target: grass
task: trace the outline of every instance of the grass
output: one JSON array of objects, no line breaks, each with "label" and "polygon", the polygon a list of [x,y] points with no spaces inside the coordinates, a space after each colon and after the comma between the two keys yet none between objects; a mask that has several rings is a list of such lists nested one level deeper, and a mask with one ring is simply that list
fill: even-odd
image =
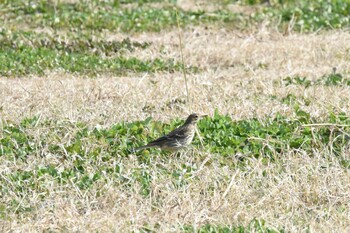
[{"label": "grass", "polygon": [[[182,65],[174,60],[164,60],[157,58],[153,60],[149,60],[143,61],[135,57],[124,57],[123,54],[127,51],[131,52],[138,48],[142,49],[146,49],[150,44],[146,42],[142,43],[132,42],[127,38],[120,41],[109,41],[98,39],[94,40],[91,36],[77,35],[69,35],[62,37],[55,35],[18,31],[13,32],[4,30],[0,39],[1,45],[0,59],[1,63],[0,68],[0,75],[5,76],[21,76],[31,74],[44,75],[46,71],[58,70],[63,72],[94,75],[106,72],[120,75],[129,72],[157,72],[162,71],[173,72],[181,70]],[[188,71],[196,71],[196,67],[188,67]]]},{"label": "grass", "polygon": [[284,81],[286,86],[293,85],[301,85],[307,87],[309,87],[315,85],[336,86],[349,86],[350,84],[350,80],[349,78],[345,78],[344,75],[337,73],[330,73],[332,74],[324,75],[319,79],[312,81],[314,80],[309,79],[306,77],[287,77],[282,81]]},{"label": "grass", "polygon": [[[270,1],[269,5],[263,5],[260,10],[254,13],[252,17],[256,22],[266,21],[272,21],[279,22],[281,25],[280,29],[284,30],[288,27],[293,30],[299,32],[312,32],[324,29],[328,30],[332,29],[349,28],[350,24],[350,19],[348,13],[350,9],[350,4],[348,1],[336,0],[319,0],[305,1],[307,0],[297,1],[282,0],[280,1]],[[240,2],[245,5],[262,5],[263,1],[257,0],[245,0]],[[238,1],[225,1],[226,3],[237,3]]]},{"label": "grass", "polygon": [[[243,30],[259,27],[262,22],[272,22],[284,30],[287,25],[297,31],[316,31],[322,28],[330,29],[337,28],[345,28],[349,26],[349,18],[346,13],[349,9],[349,4],[345,1],[302,1],[298,3],[287,1],[269,6],[263,5],[258,1],[244,1],[240,3],[249,9],[249,4],[260,4],[261,8],[256,8],[252,14],[236,13],[227,8],[228,2],[217,3],[219,9],[209,12],[202,10],[183,10],[167,0],[160,8],[154,8],[149,1],[141,1],[133,7],[122,7],[130,2],[108,1],[89,1],[57,2],[35,1],[29,2],[17,1],[4,1],[0,4],[5,22],[0,34],[1,50],[0,58],[1,70],[0,75],[4,76],[43,75],[47,72],[54,71],[73,73],[84,75],[94,75],[105,72],[118,75],[130,73],[167,71],[172,72],[181,71],[182,64],[172,60],[163,60],[159,58],[145,61],[135,57],[124,57],[125,52],[133,52],[137,49],[148,49],[150,45],[147,41],[141,43],[126,38],[120,41],[111,40],[107,41],[103,37],[105,31],[130,33],[145,32],[158,32],[162,30],[175,28],[178,22],[181,27],[191,25],[196,26],[200,25],[235,28]],[[42,27],[49,29],[54,33],[34,32],[34,30],[42,31]],[[189,67],[189,71],[198,72],[198,67]],[[99,59],[101,55],[107,57]]]},{"label": "grass", "polygon": [[[134,57],[127,58],[120,56],[115,58],[103,59],[97,55],[88,55],[77,53],[72,53],[68,54],[63,51],[59,52],[44,48],[34,49],[30,47],[23,46],[20,50],[5,50],[0,53],[1,70],[0,75],[5,76],[21,76],[31,74],[35,74],[44,75],[46,71],[60,71],[72,73],[95,75],[103,73],[111,73],[115,75],[121,75],[130,72],[150,72],[152,73],[162,71],[173,72],[181,70],[182,65],[172,60],[166,60],[158,59],[142,61]],[[189,70],[197,71],[196,67],[189,67]]]},{"label": "grass", "polygon": [[[149,118],[144,121],[117,124],[105,129],[95,128],[90,129],[82,123],[66,124],[44,120],[36,117],[29,119],[23,119],[19,126],[4,122],[2,127],[0,155],[10,161],[26,163],[31,156],[40,156],[41,151],[54,155],[63,160],[70,160],[71,166],[59,170],[60,164],[43,164],[30,171],[18,171],[2,177],[3,181],[10,180],[18,185],[19,192],[24,189],[31,189],[36,192],[42,192],[40,178],[42,176],[51,176],[54,182],[58,185],[72,181],[82,190],[88,189],[103,177],[102,174],[110,176],[120,176],[120,183],[123,179],[118,167],[111,166],[114,159],[126,157],[130,154],[133,148],[145,143],[151,138],[159,137],[164,132],[168,132],[178,126],[180,122],[177,120],[165,125],[160,122],[154,122]],[[337,115],[332,114],[327,122],[335,127],[329,129],[328,125],[319,125],[305,112],[299,110],[297,119],[287,119],[281,115],[271,119],[260,120],[256,119],[250,119],[234,122],[228,117],[217,114],[198,123],[206,147],[205,150],[222,156],[222,166],[237,166],[229,162],[229,157],[236,153],[241,155],[240,161],[244,168],[245,158],[261,158],[267,163],[276,160],[291,151],[296,150],[310,154],[315,150],[328,150],[346,170],[350,168],[350,160],[343,156],[348,144],[349,136],[346,132],[350,126],[350,119],[344,114]],[[135,181],[141,183],[141,193],[147,198],[150,194],[150,183],[152,176],[147,169],[137,170],[133,174]],[[149,151],[143,151],[138,158],[139,162],[149,166],[152,161]],[[185,182],[198,168],[185,166],[181,172]],[[91,173],[85,169],[87,165],[98,168],[95,173]],[[174,176],[173,172],[168,170],[161,171],[169,176]],[[34,137],[31,132],[40,131],[40,136]],[[195,139],[194,146],[199,147],[199,141]],[[61,129],[47,131],[46,128]],[[63,135],[70,135],[69,138],[62,138]],[[312,124],[316,126],[302,126]],[[3,189],[4,194],[8,193]]]},{"label": "grass", "polygon": [[[41,204],[52,202],[52,194],[58,192],[68,194],[70,188],[80,193],[94,193],[94,198],[102,198],[110,187],[105,184],[127,192],[138,193],[140,198],[151,199],[156,195],[161,195],[152,201],[154,207],[161,208],[165,205],[161,192],[156,190],[154,181],[163,182],[169,179],[172,190],[177,191],[188,189],[190,185],[201,181],[198,175],[205,169],[229,170],[249,174],[255,160],[260,161],[262,166],[267,166],[271,163],[279,165],[291,151],[301,154],[315,154],[315,152],[327,151],[327,157],[322,160],[330,162],[320,165],[319,169],[329,169],[340,166],[345,173],[350,167],[350,161],[345,155],[348,148],[348,136],[349,118],[343,114],[330,116],[329,121],[334,127],[331,131],[327,125],[319,125],[303,114],[296,119],[289,120],[282,117],[262,120],[250,119],[234,122],[228,117],[217,113],[211,118],[205,118],[199,125],[208,152],[212,155],[208,158],[200,157],[190,162],[184,162],[181,157],[169,159],[168,155],[156,153],[151,155],[146,151],[133,158],[138,165],[130,167],[130,148],[142,144],[145,139],[157,137],[163,132],[167,132],[180,124],[179,119],[167,124],[147,119],[143,121],[116,124],[109,128],[89,128],[84,123],[54,122],[36,117],[22,120],[19,125],[3,122],[1,136],[1,159],[12,165],[1,173],[1,192],[3,197],[2,219],[5,220],[13,214],[21,216],[32,215],[39,212],[41,208],[27,199],[33,193],[37,193]],[[265,219],[253,220],[248,225],[227,226],[207,224],[199,227],[181,226],[185,232],[199,231],[204,232],[220,231],[227,232],[261,231],[274,232],[285,232],[274,227],[265,226]],[[215,183],[209,183],[204,196],[216,198]],[[267,168],[262,171],[262,178],[270,180],[272,171]],[[309,197],[317,199],[304,201],[321,204],[318,196]],[[259,189],[266,184],[253,181],[255,188]],[[232,178],[223,176],[221,182],[227,183]],[[286,172],[281,166],[276,172],[282,175]],[[199,148],[199,142],[195,139],[194,147]],[[145,226],[139,229],[147,231],[149,227]],[[301,126],[310,123],[316,126]],[[236,154],[240,156],[235,159],[231,158]],[[345,208],[344,204],[339,203],[339,207]],[[159,229],[156,225],[149,228]],[[33,163],[33,159],[42,161]]]},{"label": "grass", "polygon": [[37,49],[42,48],[66,52],[67,53],[76,52],[74,53],[94,54],[108,56],[115,54],[125,53],[126,51],[133,52],[138,49],[146,49],[152,44],[148,42],[144,42],[140,43],[136,41],[132,41],[128,38],[118,41],[112,40],[111,42],[97,36],[99,35],[94,35],[83,33],[67,33],[63,35],[46,33],[42,32],[38,33],[32,31],[16,30],[11,31],[4,28],[1,32],[1,50],[11,49],[21,49],[26,46]]},{"label": "grass", "polygon": [[186,11],[177,8],[168,1],[163,1],[164,7],[160,8],[152,8],[148,7],[147,2],[141,1],[137,7],[127,8],[121,7],[129,2],[109,1],[100,2],[96,1],[79,1],[71,3],[63,2],[58,2],[54,3],[42,1],[34,1],[29,4],[25,2],[16,0],[18,1],[5,1],[2,3],[4,16],[9,25],[23,24],[30,25],[30,27],[48,27],[61,30],[64,29],[77,28],[80,30],[120,30],[125,32],[136,31],[159,31],[177,25],[176,10],[179,16],[179,22],[181,26],[190,25],[207,24],[219,23],[219,25],[228,24],[242,29],[249,26],[266,21],[279,21],[285,24],[291,24],[294,30],[299,31],[316,31],[323,28],[329,29],[349,27],[349,18],[348,13],[350,9],[350,5],[347,1],[333,0],[321,1],[323,0],[307,1],[280,1],[269,6],[263,5],[258,1],[242,1],[243,4],[249,5],[260,4],[262,9],[252,14],[235,13],[225,9],[225,5],[230,2],[223,1],[222,9],[210,13],[203,11]]},{"label": "grass", "polygon": [[[26,24],[32,27],[48,27],[56,29],[60,29],[79,28],[79,30],[119,30],[124,32],[137,31],[159,31],[177,25],[176,11],[180,20],[180,25],[207,23],[220,22],[220,21],[229,22],[239,22],[240,20],[237,14],[231,13],[227,11],[218,11],[213,14],[208,14],[203,11],[184,11],[173,6],[169,5],[160,9],[147,7],[147,5],[142,5],[135,8],[120,8],[120,4],[118,4],[114,1],[96,2],[98,1],[81,1],[74,3],[66,3],[62,2],[55,4],[43,1],[38,1],[29,5],[21,1],[10,1],[4,4],[5,12],[5,16],[8,20],[8,24]],[[11,9],[16,9],[17,13],[20,13],[21,17],[17,17],[17,15],[12,13]]]},{"label": "grass", "polygon": [[271,11],[267,10],[267,14],[272,13],[276,17],[280,17],[281,21],[288,23],[292,23],[294,27],[294,30],[299,31],[305,32],[316,31],[324,28],[327,29],[331,29],[348,28],[350,25],[350,19],[348,13],[350,9],[350,4],[348,1],[332,0],[323,1],[321,0],[317,0],[313,1],[299,1],[295,3],[291,1],[285,1],[286,3],[274,10]]},{"label": "grass", "polygon": [[[270,6],[260,1],[220,1],[200,3],[191,6],[190,2],[164,1],[25,1],[14,0],[0,2],[0,13],[4,22],[0,30],[0,228],[4,231],[81,231],[108,232],[112,231],[153,232],[296,232],[349,231],[349,171],[350,167],[349,146],[350,109],[349,104],[349,68],[348,1],[272,1]],[[188,114],[189,103],[194,112],[210,114],[198,123],[203,145],[196,136],[191,148],[178,154],[169,154],[152,148],[135,153],[131,150],[178,127]],[[186,98],[184,80],[180,72],[184,66],[180,61],[178,33],[182,34],[190,96]],[[176,27],[176,10],[179,14],[180,33]]]}]

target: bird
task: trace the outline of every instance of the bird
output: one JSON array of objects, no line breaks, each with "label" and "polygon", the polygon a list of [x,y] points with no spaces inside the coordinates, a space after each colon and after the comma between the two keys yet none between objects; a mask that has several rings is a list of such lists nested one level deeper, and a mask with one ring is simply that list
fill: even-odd
[{"label": "bird", "polygon": [[172,131],[168,134],[161,137],[143,146],[135,148],[134,150],[137,151],[149,148],[159,148],[162,150],[166,151],[175,152],[180,150],[188,146],[192,141],[194,137],[196,127],[196,123],[201,119],[208,115],[201,115],[194,113],[190,115],[189,115],[184,124],[181,126]]}]

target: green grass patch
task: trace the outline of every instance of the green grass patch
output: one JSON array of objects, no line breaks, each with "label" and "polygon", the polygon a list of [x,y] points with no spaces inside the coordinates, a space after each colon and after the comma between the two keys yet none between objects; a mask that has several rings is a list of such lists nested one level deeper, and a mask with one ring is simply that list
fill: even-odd
[{"label": "green grass patch", "polygon": [[220,225],[206,224],[197,228],[196,228],[192,226],[184,226],[183,232],[189,233],[193,232],[204,233],[212,233],[216,232],[227,233],[235,233],[256,232],[277,233],[281,233],[286,232],[282,229],[279,230],[269,227],[266,226],[265,220],[262,220],[254,219],[246,226],[230,226]]},{"label": "green grass patch", "polygon": [[[213,12],[197,11],[185,11],[175,6],[174,1],[163,1],[163,6],[159,8],[154,8],[149,3],[154,1],[136,1],[133,7],[122,7],[126,4],[132,3],[128,1],[80,1],[75,3],[42,1],[25,1],[15,0],[13,1],[1,1],[0,6],[7,25],[26,25],[31,28],[40,28],[45,27],[52,28],[56,30],[67,29],[74,31],[81,30],[99,31],[104,30],[129,32],[152,31],[158,31],[177,26],[177,13],[179,20],[180,26],[205,24],[203,25],[216,24],[223,26],[236,27],[244,30],[253,27],[262,22],[269,21],[276,25],[282,26],[280,30],[284,30],[286,25],[292,23],[294,31],[305,32],[316,31],[320,29],[330,29],[347,28],[350,24],[350,1],[335,0],[291,1],[286,0],[278,1],[271,1],[270,5],[266,4],[265,1],[256,0],[238,1],[226,1],[216,2],[219,10]],[[229,3],[241,4],[251,8],[255,5],[259,5],[259,7],[255,7],[253,13],[236,13],[226,8]]]},{"label": "green grass patch", "polygon": [[[223,233],[235,233],[256,232],[277,233],[281,233],[286,232],[282,229],[275,229],[271,227],[267,227],[265,221],[266,220],[264,220],[252,219],[247,226],[239,225],[237,226],[223,225],[205,224],[197,227],[186,225],[180,227],[182,233],[192,233],[194,232],[199,233],[214,233],[218,232]],[[156,226],[152,227],[153,226],[145,226],[139,229],[139,231],[143,233],[150,232],[157,232],[158,228],[157,224]]]},{"label": "green grass patch", "polygon": [[346,76],[339,73],[332,72],[332,73],[324,75],[316,80],[312,80],[306,77],[294,76],[296,77],[289,77],[289,76],[283,79],[283,82],[285,86],[294,85],[298,85],[303,86],[306,88],[317,85],[332,86],[350,86],[350,78],[346,77]]},{"label": "green grass patch", "polygon": [[346,28],[350,26],[350,2],[341,0],[318,0],[306,1],[308,0],[296,1],[283,0],[271,6],[263,8],[263,10],[255,15],[255,20],[259,21],[268,18],[273,19],[277,22],[281,22],[283,27],[290,23],[294,25],[293,29],[300,32],[307,32],[316,31],[322,29],[333,29]]},{"label": "green grass patch", "polygon": [[[46,71],[53,71],[51,70],[73,73],[93,75],[104,73],[112,73],[118,75],[124,74],[130,72],[158,72],[163,71],[170,72],[181,71],[182,67],[181,63],[176,62],[172,59],[168,60],[163,60],[158,58],[151,60],[147,60],[143,61],[135,57],[126,58],[122,56],[111,58],[102,58],[99,56],[73,52],[67,53],[64,51],[59,51],[46,48],[33,48],[29,46],[23,46],[19,49],[7,49],[0,51],[0,75],[5,76],[22,76],[32,74],[44,75]],[[198,70],[196,67],[187,67],[187,71],[194,72]]]},{"label": "green grass patch", "polygon": [[265,21],[272,21],[276,25],[280,26],[281,30],[285,30],[286,26],[288,25],[292,26],[292,30],[300,32],[311,32],[323,29],[331,30],[333,29],[348,28],[350,25],[350,1],[336,0],[310,0],[312,1],[304,0],[298,1],[284,0],[272,1],[268,4],[263,0],[223,0],[222,3],[227,5],[228,3],[241,4],[247,6],[259,6],[259,10],[252,14],[250,20],[250,25]]},{"label": "green grass patch", "polygon": [[45,32],[37,33],[32,31],[14,30],[3,28],[0,32],[0,50],[21,49],[26,47],[36,48],[34,49],[44,48],[57,51],[63,51],[67,53],[74,53],[91,54],[107,56],[111,56],[117,54],[121,54],[125,51],[133,52],[137,49],[146,49],[152,44],[148,42],[142,42],[132,41],[128,38],[118,41],[113,40],[109,41],[102,38],[97,34],[81,33],[76,33],[68,32],[63,35],[55,33],[43,33]]},{"label": "green grass patch", "polygon": [[[151,43],[131,41],[127,38],[121,41],[107,41],[94,36],[80,33],[68,33],[63,36],[54,34],[19,31],[14,31],[3,29],[0,33],[0,76],[22,76],[30,74],[43,75],[48,71],[60,71],[65,72],[91,75],[95,75],[103,73],[111,73],[119,75],[131,72],[173,72],[182,70],[182,64],[171,59],[165,60],[157,58],[152,60],[141,60],[135,57],[123,57],[126,51],[132,52],[137,49],[147,49]],[[193,67],[187,67],[188,72],[197,72],[199,68]]]},{"label": "green grass patch", "polygon": [[[85,123],[57,122],[34,117],[22,120],[19,124],[14,124],[4,121],[0,135],[0,157],[4,160],[17,164],[8,172],[4,172],[0,178],[0,193],[3,197],[12,193],[17,194],[6,208],[11,211],[22,212],[32,211],[34,207],[22,198],[34,191],[39,193],[43,199],[55,186],[58,190],[63,186],[74,184],[80,190],[96,189],[113,179],[113,184],[122,189],[131,190],[140,194],[145,197],[151,195],[154,176],[167,178],[174,189],[181,189],[198,178],[193,176],[198,170],[198,163],[183,161],[170,169],[154,163],[155,156],[167,163],[168,157],[164,153],[154,149],[139,152],[135,158],[139,166],[125,168],[125,162],[133,152],[133,148],[144,144],[172,130],[183,123],[179,118],[166,124],[149,118],[143,121],[129,122],[121,122],[106,128],[100,126],[88,127]],[[218,114],[201,120],[198,125],[204,141],[205,149],[213,154],[221,166],[227,166],[237,169],[244,169],[248,158],[262,158],[263,162],[271,163],[295,150],[304,151],[311,156],[317,151],[326,151],[332,158],[332,164],[336,158],[344,169],[350,169],[350,160],[343,155],[347,152],[349,138],[350,118],[344,114],[330,114],[327,121],[330,125],[305,126],[304,124],[317,123],[317,119],[312,119],[308,113],[298,110],[296,119],[289,119],[280,115],[270,118],[233,121],[230,117]],[[52,158],[40,163],[28,166],[38,156]],[[203,228],[203,232],[219,230],[221,226],[213,226],[209,225]],[[193,143],[194,148],[201,146],[197,137]],[[237,227],[236,231],[240,232],[243,228]],[[231,159],[239,155],[238,160]],[[149,168],[156,169],[156,174]],[[231,229],[225,227],[225,231]],[[58,184],[53,186],[47,184]]]},{"label": "green grass patch", "polygon": [[[350,118],[344,114],[330,114],[327,123],[335,125],[331,128],[327,125],[318,127],[312,130],[310,126],[302,126],[306,124],[318,124],[317,119],[310,118],[310,114],[296,107],[296,119],[289,119],[279,114],[275,118],[259,119],[255,118],[233,122],[230,117],[221,115],[217,113],[212,117],[201,120],[198,125],[203,137],[205,146],[210,152],[219,154],[225,157],[240,153],[248,156],[268,158],[272,160],[294,149],[303,150],[310,152],[315,149],[331,148],[331,152],[335,155],[341,154],[342,148],[346,146],[348,138],[347,131],[350,124]],[[35,153],[42,146],[47,144],[50,153],[63,156],[76,154],[84,160],[88,158],[93,159],[98,157],[104,161],[106,161],[115,156],[127,156],[132,153],[132,149],[160,136],[179,126],[183,121],[179,119],[175,120],[168,124],[152,120],[151,118],[141,121],[128,123],[124,122],[116,124],[109,128],[89,128],[83,123],[60,125],[54,122],[40,122],[39,125],[26,122],[35,122],[36,118],[24,120],[18,125],[5,124],[1,138],[1,146],[0,155],[18,159],[24,159],[28,156]],[[39,140],[26,132],[30,129],[43,127],[60,128],[59,132],[51,131],[42,134]],[[59,138],[67,133],[71,135],[69,142],[62,142]],[[199,140],[195,139],[193,145],[199,147]],[[149,154],[146,150],[142,153]]]},{"label": "green grass patch", "polygon": [[[131,41],[127,38],[121,41],[108,41],[96,35],[102,34],[103,31],[139,32],[144,31],[159,31],[176,26],[179,18],[180,26],[193,25],[220,25],[220,27],[235,27],[245,30],[264,21],[282,22],[282,25],[295,19],[295,29],[299,31],[313,31],[322,28],[341,28],[349,26],[350,3],[346,1],[301,1],[297,3],[290,1],[284,1],[268,6],[264,4],[253,13],[249,15],[241,13],[237,14],[225,8],[225,2],[220,10],[214,11],[209,13],[204,11],[186,11],[176,8],[174,4],[167,1],[163,7],[157,8],[151,7],[147,1],[140,1],[136,7],[121,7],[126,2],[112,1],[79,1],[74,3],[42,1],[1,1],[0,6],[5,28],[0,29],[0,76],[22,76],[30,74],[44,75],[46,71],[60,71],[79,74],[96,75],[100,73],[111,73],[119,75],[131,72],[156,72],[161,71],[170,72],[181,71],[182,64],[171,60],[156,59],[143,61],[135,57],[127,58],[123,56],[125,51],[135,51],[135,49],[147,49],[151,43]],[[349,80],[335,74],[324,81],[324,85],[336,85],[343,83],[350,85]],[[305,85],[313,85],[302,78],[298,80],[292,80],[286,81],[292,84],[296,82]],[[53,32],[52,34],[46,33],[35,33],[32,29],[40,28],[41,32],[43,27]],[[189,72],[198,72],[198,67],[188,67]],[[245,2],[245,4],[261,4],[258,2]],[[19,30],[17,28],[27,28],[27,32]],[[263,63],[261,67],[266,67]]]},{"label": "green grass patch", "polygon": [[111,1],[82,1],[74,3],[70,3],[62,2],[54,3],[47,1],[33,1],[29,2],[17,1],[5,1],[2,5],[4,15],[9,25],[24,24],[33,27],[47,27],[57,29],[101,30],[105,29],[113,31],[117,30],[126,32],[133,31],[159,31],[177,25],[177,14],[181,26],[190,24],[194,25],[202,23],[215,23],[213,22],[235,23],[240,24],[241,19],[239,15],[229,11],[218,11],[210,13],[202,11],[184,11],[175,7],[175,5],[165,6],[161,8],[149,8],[146,4],[142,4],[137,7],[131,8],[120,8],[121,4]]},{"label": "green grass patch", "polygon": [[[275,118],[263,120],[255,119],[244,120],[236,122],[232,122],[230,118],[215,114],[213,118],[209,120],[204,120],[199,123],[199,126],[210,151],[218,153],[224,156],[229,156],[235,153],[240,153],[244,155],[257,157],[265,157],[272,160],[292,150],[303,150],[309,153],[314,149],[320,149],[331,145],[332,153],[339,155],[342,149],[346,144],[347,135],[340,132],[343,130],[331,130],[328,126],[315,128],[313,132],[310,127],[305,127],[302,125],[317,123],[317,119],[312,119],[308,113],[296,107],[295,109],[297,117],[296,119],[288,119],[279,114]],[[349,118],[342,114],[338,116],[332,114],[328,121],[329,123],[350,125]],[[337,137],[337,140],[331,141],[333,137]],[[318,132],[313,135],[316,130]]]}]

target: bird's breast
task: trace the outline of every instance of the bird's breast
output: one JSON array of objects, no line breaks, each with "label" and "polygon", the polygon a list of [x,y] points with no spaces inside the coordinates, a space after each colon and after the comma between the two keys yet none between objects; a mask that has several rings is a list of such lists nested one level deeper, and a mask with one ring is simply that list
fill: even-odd
[{"label": "bird's breast", "polygon": [[185,139],[186,143],[185,144],[187,145],[191,143],[194,137],[195,132],[190,132],[186,138]]}]

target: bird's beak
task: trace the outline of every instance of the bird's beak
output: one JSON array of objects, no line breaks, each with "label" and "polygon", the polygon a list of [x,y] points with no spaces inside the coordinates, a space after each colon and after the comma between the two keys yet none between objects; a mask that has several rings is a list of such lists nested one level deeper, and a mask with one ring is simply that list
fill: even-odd
[{"label": "bird's beak", "polygon": [[200,115],[200,118],[203,118],[209,116],[206,114],[204,115]]}]

